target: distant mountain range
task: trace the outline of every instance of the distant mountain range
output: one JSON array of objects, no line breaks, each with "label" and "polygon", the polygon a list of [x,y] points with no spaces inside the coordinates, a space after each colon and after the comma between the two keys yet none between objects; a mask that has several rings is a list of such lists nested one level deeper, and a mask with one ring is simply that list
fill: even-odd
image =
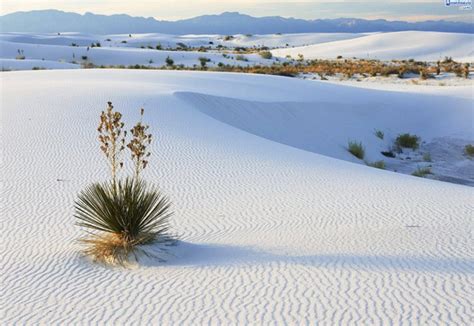
[{"label": "distant mountain range", "polygon": [[38,10],[40,11],[17,12],[0,16],[0,32],[77,32],[102,34],[125,33],[153,33],[180,34],[261,34],[285,33],[320,32],[332,33],[337,32],[348,32],[352,33],[371,32],[405,31],[409,30],[470,33],[474,33],[474,23],[443,21],[435,21],[413,22],[378,20],[369,20],[349,18],[308,20],[277,17],[254,17],[234,12],[227,12],[217,15],[206,15],[193,18],[175,21],[161,21],[153,18],[133,17],[125,14],[115,15],[97,15],[89,12],[83,15],[55,10]]}]

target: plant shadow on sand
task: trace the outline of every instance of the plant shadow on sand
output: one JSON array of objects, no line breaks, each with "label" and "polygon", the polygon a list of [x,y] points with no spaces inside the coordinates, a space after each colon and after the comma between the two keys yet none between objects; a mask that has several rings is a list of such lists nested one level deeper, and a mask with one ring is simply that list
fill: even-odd
[{"label": "plant shadow on sand", "polygon": [[[214,244],[196,244],[188,242],[178,241],[175,245],[167,250],[165,261],[159,261],[151,257],[141,257],[139,265],[150,267],[214,267],[236,265],[248,266],[260,264],[285,263],[317,268],[332,268],[355,269],[371,271],[398,270],[403,271],[453,273],[474,274],[474,259],[408,256],[377,256],[340,254],[328,255],[282,255],[261,251],[246,247],[231,246]],[[154,251],[152,245],[148,249]]]}]

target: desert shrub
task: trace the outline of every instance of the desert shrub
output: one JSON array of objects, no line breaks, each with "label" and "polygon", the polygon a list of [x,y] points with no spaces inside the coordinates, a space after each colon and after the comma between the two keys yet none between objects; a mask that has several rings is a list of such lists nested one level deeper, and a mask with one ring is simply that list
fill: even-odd
[{"label": "desert shrub", "polygon": [[205,57],[199,57],[198,59],[200,63],[201,67],[201,68],[205,68],[207,63],[211,61],[209,58]]},{"label": "desert shrub", "polygon": [[401,79],[404,78],[404,73],[405,75],[406,71],[404,67],[400,67],[398,72],[397,77]]},{"label": "desert shrub", "polygon": [[[106,158],[111,172],[111,181],[93,184],[81,191],[75,203],[75,217],[79,226],[89,230],[88,235],[80,240],[85,246],[84,253],[90,256],[96,261],[113,264],[126,264],[131,254],[138,260],[137,253],[149,254],[139,246],[156,242],[169,243],[173,241],[169,233],[170,202],[159,190],[156,186],[147,184],[141,177],[141,173],[147,166],[150,153],[146,147],[151,143],[152,136],[148,132],[149,127],[142,122],[144,112],[142,108],[140,121],[130,130],[131,138],[127,145],[127,132],[125,131],[121,113],[114,110],[112,103],[108,102],[108,108],[101,113],[98,127],[100,147]],[[127,147],[130,151],[135,173],[132,178],[119,179],[117,173],[123,166],[121,154]]]},{"label": "desert shrub", "polygon": [[44,67],[40,67],[36,66],[31,69],[33,70],[45,70],[45,68]]},{"label": "desert shrub", "polygon": [[128,42],[126,40],[122,40],[121,42],[122,44],[126,44]]},{"label": "desert shrub", "polygon": [[443,61],[443,63],[452,63],[454,62],[452,58],[453,57],[448,57],[446,55]]},{"label": "desert shrub", "polygon": [[234,36],[230,35],[228,35],[224,37],[224,41],[229,41],[234,39]]},{"label": "desert shrub", "polygon": [[464,153],[469,156],[472,157],[474,157],[474,145],[470,144],[469,144],[464,147]]},{"label": "desert shrub", "polygon": [[242,61],[248,61],[248,59],[243,55],[236,55],[235,58],[235,60]]},{"label": "desert shrub", "polygon": [[360,159],[363,159],[365,154],[365,150],[361,142],[349,141],[348,146],[348,150],[351,154]]},{"label": "desert shrub", "polygon": [[419,76],[421,80],[426,80],[431,77],[430,76],[430,75],[427,70],[420,70],[419,72]]},{"label": "desert shrub", "polygon": [[380,169],[384,169],[386,168],[385,163],[383,160],[379,160],[381,161],[376,161],[371,163],[367,163],[368,166]]},{"label": "desert shrub", "polygon": [[174,60],[169,56],[167,56],[167,58],[165,60],[166,65],[170,67],[173,66],[174,62]]},{"label": "desert shrub", "polygon": [[14,58],[17,60],[24,60],[26,58],[24,54],[24,50],[20,49],[18,49],[17,51],[18,55]]},{"label": "desert shrub", "polygon": [[463,69],[462,76],[467,79],[469,76],[469,69],[470,65],[469,63],[465,63]]},{"label": "desert shrub", "polygon": [[162,50],[162,45],[159,43],[158,43],[155,48],[157,50]]},{"label": "desert shrub", "polygon": [[429,167],[419,167],[411,174],[414,176],[421,177],[425,177],[429,174],[432,174],[431,168]]},{"label": "desert shrub", "polygon": [[374,133],[376,137],[383,140],[384,138],[384,132],[380,130],[375,130]]},{"label": "desert shrub", "polygon": [[86,63],[82,63],[81,66],[81,67],[85,69],[89,69],[96,68],[96,65],[94,63],[90,62],[84,62]]},{"label": "desert shrub", "polygon": [[176,45],[177,49],[184,50],[188,49],[188,46],[185,44],[181,42],[180,42],[176,43]]},{"label": "desert shrub", "polygon": [[88,60],[88,56],[81,56],[81,59],[85,61]]},{"label": "desert shrub", "polygon": [[396,146],[400,148],[410,148],[414,150],[418,149],[419,147],[421,138],[415,135],[412,135],[408,133],[398,135],[395,141]]},{"label": "desert shrub", "polygon": [[269,51],[262,51],[258,54],[264,59],[271,59],[272,57],[272,53]]}]

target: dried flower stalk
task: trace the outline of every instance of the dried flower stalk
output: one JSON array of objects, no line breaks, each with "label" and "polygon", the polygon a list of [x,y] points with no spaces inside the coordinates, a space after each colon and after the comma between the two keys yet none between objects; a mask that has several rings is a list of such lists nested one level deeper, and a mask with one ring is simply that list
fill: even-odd
[{"label": "dried flower stalk", "polygon": [[147,149],[147,145],[150,145],[152,140],[152,134],[148,133],[149,126],[142,123],[144,112],[143,107],[140,112],[140,121],[130,130],[132,137],[130,141],[127,145],[131,152],[131,157],[135,167],[135,171],[134,176],[137,181],[140,176],[140,172],[145,169],[148,163],[148,158],[151,154]]},{"label": "dried flower stalk", "polygon": [[110,164],[112,180],[115,186],[117,179],[117,172],[119,168],[123,167],[123,163],[120,159],[120,152],[125,149],[125,139],[127,132],[123,131],[124,123],[121,121],[122,115],[121,113],[113,110],[113,106],[111,102],[109,102],[106,111],[102,111],[98,128],[100,145],[100,148],[108,160]]}]

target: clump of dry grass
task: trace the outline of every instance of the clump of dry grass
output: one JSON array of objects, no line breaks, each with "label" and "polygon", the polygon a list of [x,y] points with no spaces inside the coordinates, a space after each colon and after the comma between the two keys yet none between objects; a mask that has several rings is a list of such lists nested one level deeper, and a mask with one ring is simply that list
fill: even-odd
[{"label": "clump of dry grass", "polygon": [[363,159],[365,155],[365,150],[361,142],[349,141],[348,146],[348,150],[351,154],[360,159]]},{"label": "clump of dry grass", "polygon": [[386,167],[385,162],[382,160],[378,161],[365,163],[368,165],[368,166],[380,169],[385,169]]},{"label": "clump of dry grass", "polygon": [[[103,263],[124,265],[132,254],[138,260],[137,252],[147,254],[140,246],[158,242],[167,244],[174,241],[168,232],[169,228],[169,219],[172,214],[169,201],[156,186],[150,185],[140,178],[141,173],[148,165],[148,158],[151,154],[147,147],[151,144],[152,134],[148,132],[149,126],[143,123],[144,109],[140,110],[140,121],[130,130],[131,138],[127,144],[127,135],[122,120],[122,114],[114,110],[112,103],[108,102],[107,109],[101,113],[98,127],[100,148],[106,157],[111,171],[111,181],[102,183],[94,183],[80,193],[75,203],[75,217],[78,225],[88,230],[88,235],[80,240],[85,246],[84,253],[95,260]],[[135,169],[133,176],[123,179],[118,179],[117,172],[125,164],[121,159],[121,152],[127,148],[130,150],[130,156]]]},{"label": "clump of dry grass", "polygon": [[430,174],[433,174],[430,167],[418,167],[412,174],[413,176],[420,177],[424,178],[425,177]]},{"label": "clump of dry grass", "polygon": [[420,137],[416,135],[412,135],[408,133],[398,135],[395,141],[395,145],[399,148],[410,148],[414,150],[418,149],[420,145],[421,138]]}]

